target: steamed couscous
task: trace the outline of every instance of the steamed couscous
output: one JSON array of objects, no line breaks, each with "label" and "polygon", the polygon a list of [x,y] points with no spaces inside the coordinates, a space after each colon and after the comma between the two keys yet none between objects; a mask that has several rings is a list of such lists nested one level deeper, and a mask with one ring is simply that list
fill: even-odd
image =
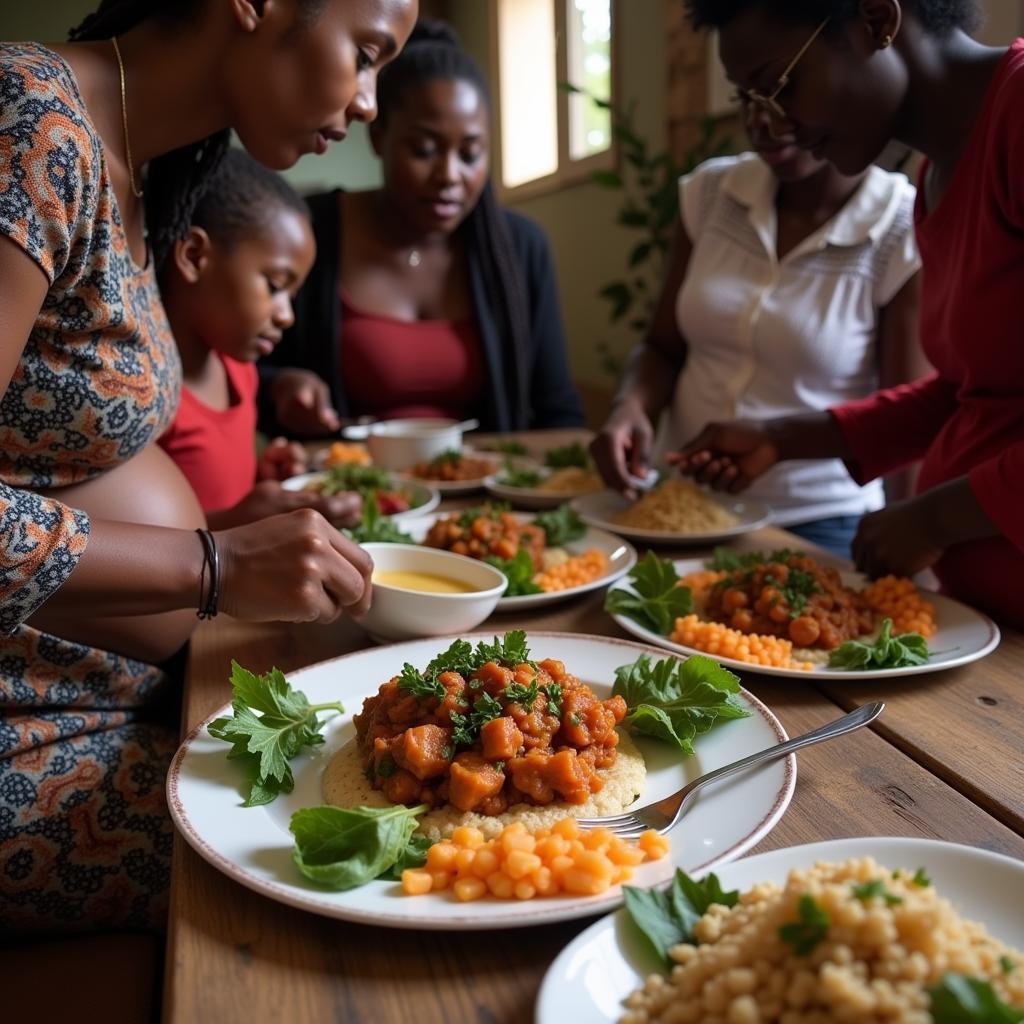
[{"label": "steamed couscous", "polygon": [[690,481],[671,479],[663,482],[615,517],[615,524],[633,528],[682,534],[695,534],[712,533],[736,526],[739,521],[736,516]]},{"label": "steamed couscous", "polygon": [[680,944],[669,951],[674,965],[668,978],[655,974],[626,999],[621,1024],[830,1024],[932,1024],[929,992],[949,972],[990,984],[997,998],[1024,1012],[1024,955],[990,936],[982,925],[964,919],[947,900],[941,899],[922,872],[886,870],[869,857],[838,864],[820,863],[809,870],[792,870],[784,887],[765,882],[742,894],[733,908],[713,904],[693,928],[695,944]]}]

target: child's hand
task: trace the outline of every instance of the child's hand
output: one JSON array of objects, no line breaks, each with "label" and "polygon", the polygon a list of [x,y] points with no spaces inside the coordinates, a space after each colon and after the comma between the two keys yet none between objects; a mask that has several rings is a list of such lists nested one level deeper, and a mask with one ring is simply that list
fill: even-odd
[{"label": "child's hand", "polygon": [[272,397],[276,416],[280,425],[290,433],[300,436],[307,436],[333,432],[340,428],[340,419],[332,405],[329,387],[315,372],[297,368],[286,368],[279,371],[272,386]]},{"label": "child's hand", "polygon": [[211,529],[226,529],[264,519],[268,517],[304,508],[314,509],[336,527],[350,527],[358,524],[362,514],[362,498],[356,493],[344,492],[328,496],[312,491],[296,491],[286,490],[276,481],[262,481],[250,493],[233,507],[208,514],[208,521]]},{"label": "child's hand", "polygon": [[272,480],[281,481],[305,472],[308,467],[308,459],[305,451],[301,445],[295,442],[289,442],[286,438],[278,437],[269,442],[260,457],[257,473],[257,480]]}]

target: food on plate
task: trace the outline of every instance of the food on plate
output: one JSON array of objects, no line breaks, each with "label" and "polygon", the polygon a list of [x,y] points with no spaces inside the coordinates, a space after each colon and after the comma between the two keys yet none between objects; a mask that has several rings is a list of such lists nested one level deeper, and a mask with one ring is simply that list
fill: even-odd
[{"label": "food on plate", "polygon": [[539,490],[553,492],[571,494],[580,494],[593,493],[603,489],[605,484],[596,470],[571,466],[556,470],[541,480],[537,486]]},{"label": "food on plate", "polygon": [[650,829],[635,840],[623,840],[604,827],[582,831],[573,817],[557,820],[551,827],[531,831],[519,821],[506,826],[494,839],[486,839],[479,829],[460,826],[449,839],[434,843],[427,849],[423,866],[405,869],[401,875],[402,891],[408,895],[422,895],[432,891],[450,891],[458,901],[474,901],[490,894],[500,899],[524,900],[560,894],[597,895],[632,877],[634,867],[648,860],[659,860],[669,852],[669,839]]},{"label": "food on plate", "polygon": [[372,578],[372,583],[419,592],[453,594],[473,592],[477,589],[463,581],[432,573],[413,571],[375,571]]},{"label": "food on plate", "polygon": [[384,468],[347,463],[334,466],[324,471],[321,477],[306,485],[306,489],[327,495],[348,491],[358,492],[363,498],[364,503],[374,502],[382,515],[390,515],[407,511],[421,503],[411,489],[397,486],[390,472]]},{"label": "food on plate", "polygon": [[344,712],[341,702],[310,705],[304,693],[293,689],[278,668],[258,676],[232,660],[230,681],[232,688],[232,716],[219,718],[210,723],[208,730],[211,735],[233,745],[227,757],[240,763],[250,785],[244,806],[255,806],[270,803],[282,792],[291,792],[294,787],[294,778],[288,761],[305,747],[319,745],[325,742],[317,714],[328,711]]},{"label": "food on plate", "polygon": [[480,456],[472,456],[453,449],[442,453],[430,460],[416,464],[408,472],[413,476],[426,480],[450,483],[464,482],[480,480],[496,472],[499,466],[493,459]]},{"label": "food on plate", "polygon": [[364,500],[360,524],[342,531],[346,536],[360,544],[375,542],[415,544],[413,537],[405,532],[389,517],[382,514],[376,502]]},{"label": "food on plate", "polygon": [[[846,669],[886,669],[925,664],[930,656],[924,637],[935,635],[934,606],[920,595],[911,581],[888,577],[859,590],[845,585],[836,570],[822,566],[807,554],[786,550],[770,552],[736,552],[720,547],[705,568],[679,577],[672,563],[650,554],[629,573],[634,592],[615,589],[606,598],[606,610],[627,616],[679,644],[709,653],[756,665],[811,670],[823,664]],[[893,622],[897,615],[902,629]]]},{"label": "food on plate", "polygon": [[503,639],[475,645],[459,640],[432,660],[422,672],[409,665],[366,700],[356,720],[356,740],[341,748],[327,767],[321,784],[325,802],[337,806],[383,807],[393,802],[430,805],[417,830],[435,841],[462,825],[473,826],[492,839],[506,825],[518,820],[529,829],[548,828],[563,816],[592,817],[621,813],[644,788],[645,762],[627,733],[618,731],[615,725],[671,743],[685,755],[693,753],[692,739],[717,723],[747,716],[736,677],[707,658],[667,659],[654,663],[646,655],[616,670],[612,697],[604,701],[556,660],[531,661],[524,632],[511,630]]},{"label": "food on plate", "polygon": [[322,461],[324,468],[328,468],[339,465],[352,464],[363,466],[368,466],[372,464],[372,459],[366,447],[362,444],[337,441],[332,443],[327,449],[323,456]]},{"label": "food on plate", "polygon": [[[983,925],[964,919],[952,904],[939,896],[924,871],[889,870],[868,857],[791,871],[783,886],[765,882],[744,893],[722,891],[715,878],[710,890],[678,873],[671,893],[642,893],[626,888],[626,905],[635,923],[671,968],[667,978],[654,973],[626,999],[621,1024],[722,1021],[785,1024],[842,1021],[852,1024],[949,1024],[972,1021],[1011,1024],[1024,1018],[1024,955],[989,935]],[[681,904],[671,898],[677,889],[683,894]]]},{"label": "food on plate", "polygon": [[579,553],[570,553],[562,546],[584,536],[586,528],[575,512],[567,506],[540,514],[528,521],[508,511],[507,505],[487,503],[436,521],[427,533],[424,544],[486,561],[504,573],[510,581],[505,597],[563,590],[588,583],[607,574],[609,566],[608,556],[595,547]]},{"label": "food on plate", "polygon": [[662,482],[614,518],[614,523],[631,528],[685,534],[702,534],[725,530],[737,525],[739,519],[690,480],[670,479]]}]

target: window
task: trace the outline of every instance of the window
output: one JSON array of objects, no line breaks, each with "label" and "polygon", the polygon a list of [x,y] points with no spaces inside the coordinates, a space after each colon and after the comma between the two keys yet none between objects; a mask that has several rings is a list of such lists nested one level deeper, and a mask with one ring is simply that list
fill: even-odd
[{"label": "window", "polygon": [[[493,51],[497,57],[498,161],[502,198],[525,196],[588,178],[591,171],[612,166],[615,158],[609,110],[594,103],[590,97],[614,101],[613,12],[615,0],[492,0]],[[560,86],[567,82],[583,91],[576,94]]]}]

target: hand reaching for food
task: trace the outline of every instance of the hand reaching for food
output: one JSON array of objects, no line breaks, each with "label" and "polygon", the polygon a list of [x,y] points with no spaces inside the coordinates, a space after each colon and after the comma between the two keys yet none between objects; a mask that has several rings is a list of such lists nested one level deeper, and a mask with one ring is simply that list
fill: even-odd
[{"label": "hand reaching for food", "polygon": [[264,480],[258,484],[236,506],[208,514],[208,521],[211,529],[225,529],[255,522],[299,509],[311,509],[319,513],[330,523],[343,527],[353,527],[360,522],[362,511],[362,500],[359,494],[347,491],[327,495],[318,491],[306,490],[285,490],[277,480]]},{"label": "hand reaching for food", "polygon": [[309,461],[304,448],[300,444],[290,441],[283,437],[277,437],[267,444],[260,457],[257,473],[257,479],[282,481],[307,471]]},{"label": "hand reaching for food", "polygon": [[338,414],[333,407],[329,387],[319,376],[310,371],[297,368],[286,368],[279,371],[272,386],[272,396],[277,420],[286,431],[303,437],[337,431],[341,425]]},{"label": "hand reaching for food", "polygon": [[744,489],[781,459],[778,447],[766,424],[747,421],[708,424],[699,435],[679,451],[666,454],[666,461],[684,473],[717,490],[724,490],[735,493]]},{"label": "hand reaching for food", "polygon": [[921,500],[913,499],[892,504],[863,518],[852,546],[852,551],[857,568],[870,577],[875,578],[889,574],[909,577],[935,564],[943,554],[944,546],[931,536],[932,517],[922,515]]},{"label": "hand reaching for food", "polygon": [[316,511],[306,508],[215,533],[220,563],[219,610],[240,619],[260,621],[331,622],[344,611],[357,618],[368,609],[371,597],[372,558],[358,545],[345,537]]},{"label": "hand reaching for food", "polygon": [[653,428],[647,415],[638,403],[631,402],[618,405],[602,429],[591,443],[590,450],[599,471],[607,484],[631,499],[636,497],[635,481],[646,477],[649,470],[649,459],[653,436]]}]

